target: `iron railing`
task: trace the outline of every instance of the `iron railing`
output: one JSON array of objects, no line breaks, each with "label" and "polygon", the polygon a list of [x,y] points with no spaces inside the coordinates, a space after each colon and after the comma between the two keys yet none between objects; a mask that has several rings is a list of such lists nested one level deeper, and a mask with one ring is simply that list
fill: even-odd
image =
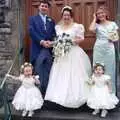
[{"label": "iron railing", "polygon": [[[7,77],[6,74],[0,85],[0,96],[1,94],[0,99],[1,99],[0,103],[0,107],[4,107],[4,120],[11,120],[12,118],[10,106],[10,104],[7,93],[7,86],[6,79],[7,81]],[[23,49],[17,51],[12,63],[7,73],[8,75],[10,73],[12,69],[15,64],[17,58],[23,51]]]}]

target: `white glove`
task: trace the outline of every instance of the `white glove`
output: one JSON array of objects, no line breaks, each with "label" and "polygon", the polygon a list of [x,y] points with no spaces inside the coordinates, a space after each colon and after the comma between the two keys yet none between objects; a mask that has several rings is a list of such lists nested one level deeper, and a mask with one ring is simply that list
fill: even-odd
[{"label": "white glove", "polygon": [[6,77],[11,77],[11,75],[10,74],[6,74]]}]

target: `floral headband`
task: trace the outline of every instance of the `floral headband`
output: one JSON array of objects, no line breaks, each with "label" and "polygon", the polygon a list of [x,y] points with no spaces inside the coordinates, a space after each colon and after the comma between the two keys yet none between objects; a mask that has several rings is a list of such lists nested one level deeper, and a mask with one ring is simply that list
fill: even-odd
[{"label": "floral headband", "polygon": [[31,63],[25,62],[22,66],[21,64],[20,72],[23,73],[25,67],[29,67],[28,66],[32,68],[33,70],[33,67]]},{"label": "floral headband", "polygon": [[63,7],[61,11],[62,14],[64,10],[67,9],[72,10],[72,7],[71,7],[67,5],[68,6]]},{"label": "floral headband", "polygon": [[104,63],[96,62],[93,68],[93,72],[98,66],[101,66],[103,70],[104,71],[105,71],[105,67]]},{"label": "floral headband", "polygon": [[96,62],[95,61],[95,66],[100,65],[105,67],[105,64],[104,63]]}]

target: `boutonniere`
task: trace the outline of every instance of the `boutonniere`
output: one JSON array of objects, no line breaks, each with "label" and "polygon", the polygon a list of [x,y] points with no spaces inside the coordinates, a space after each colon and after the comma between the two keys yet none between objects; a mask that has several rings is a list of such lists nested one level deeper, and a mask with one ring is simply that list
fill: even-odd
[{"label": "boutonniere", "polygon": [[47,19],[50,23],[52,20],[51,18],[47,18]]}]

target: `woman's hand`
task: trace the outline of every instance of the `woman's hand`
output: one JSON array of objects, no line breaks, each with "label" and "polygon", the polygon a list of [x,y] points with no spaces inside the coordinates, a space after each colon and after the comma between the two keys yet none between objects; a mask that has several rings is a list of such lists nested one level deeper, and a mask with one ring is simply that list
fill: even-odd
[{"label": "woman's hand", "polygon": [[95,27],[96,29],[95,25],[96,27],[96,22],[97,18],[95,12],[93,15],[93,20],[90,25],[89,28],[90,31],[95,32]]},{"label": "woman's hand", "polygon": [[83,40],[85,40],[80,37],[75,37],[74,43],[78,45],[79,45]]},{"label": "woman's hand", "polygon": [[110,43],[115,43],[111,40],[109,40]]},{"label": "woman's hand", "polygon": [[94,13],[93,16],[93,20],[96,21],[97,20],[96,13]]}]

